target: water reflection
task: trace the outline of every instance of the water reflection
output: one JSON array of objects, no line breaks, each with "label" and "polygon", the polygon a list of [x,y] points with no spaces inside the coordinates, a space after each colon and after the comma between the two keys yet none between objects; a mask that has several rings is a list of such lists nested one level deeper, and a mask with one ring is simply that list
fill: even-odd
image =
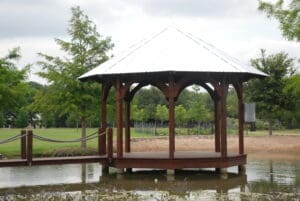
[{"label": "water reflection", "polygon": [[[300,165],[299,161],[268,161],[250,161],[247,165],[247,175],[239,175],[236,168],[230,168],[229,171],[228,179],[221,179],[219,175],[211,171],[186,171],[176,172],[175,176],[170,178],[164,171],[141,171],[130,174],[119,174],[101,175],[101,166],[97,164],[67,165],[0,168],[0,200],[5,196],[15,194],[34,194],[50,192],[62,193],[65,192],[79,192],[83,194],[87,192],[95,191],[101,194],[105,193],[112,194],[116,192],[133,192],[136,194],[146,196],[160,196],[165,193],[184,199],[195,200],[204,193],[212,200],[221,195],[228,199],[232,199],[233,195],[247,193],[256,193],[272,195],[278,193],[291,193],[298,197],[300,192],[299,178],[300,176]],[[243,200],[241,196],[240,200]]]}]

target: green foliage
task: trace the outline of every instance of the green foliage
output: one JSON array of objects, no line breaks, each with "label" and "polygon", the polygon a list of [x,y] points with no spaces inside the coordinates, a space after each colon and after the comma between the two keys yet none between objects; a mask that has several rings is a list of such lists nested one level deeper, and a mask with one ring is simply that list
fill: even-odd
[{"label": "green foliage", "polygon": [[187,116],[187,112],[185,108],[184,109],[183,105],[177,105],[175,108],[175,121],[177,126],[179,126],[186,122]]},{"label": "green foliage", "polygon": [[144,112],[147,113],[148,117],[148,119],[155,119],[156,117],[156,106],[159,105],[166,105],[166,101],[164,96],[161,91],[154,87],[150,87],[149,89],[143,88],[137,92],[133,100],[133,104],[135,104],[137,105],[139,109],[144,109]]},{"label": "green foliage", "polygon": [[33,104],[36,110],[41,112],[43,117],[47,118],[47,114],[55,112],[54,113],[61,116],[68,115],[75,117],[81,122],[82,130],[82,134],[84,135],[86,124],[89,118],[92,118],[95,113],[96,108],[99,108],[100,102],[99,103],[100,86],[96,83],[82,83],[77,78],[84,73],[94,68],[108,59],[107,53],[113,46],[110,38],[104,38],[97,32],[96,27],[83,12],[79,7],[71,7],[72,15],[71,20],[70,20],[68,32],[71,40],[67,41],[60,39],[55,39],[55,41],[65,53],[65,56],[56,57],[41,53],[39,55],[44,59],[37,64],[45,71],[39,73],[40,76],[48,80],[50,84],[47,88],[36,95],[34,104]]},{"label": "green foliage", "polygon": [[236,92],[234,88],[230,88],[228,92],[227,99],[227,113],[228,117],[237,118],[238,110],[238,101]]},{"label": "green foliage", "polygon": [[270,135],[272,128],[272,124],[274,120],[280,118],[284,110],[291,110],[291,101],[287,95],[284,91],[284,87],[286,82],[286,76],[291,74],[294,72],[293,67],[293,59],[289,58],[286,53],[281,53],[270,55],[266,55],[265,50],[261,50],[261,57],[251,60],[251,64],[258,69],[270,75],[264,79],[256,79],[249,82],[246,90],[248,99],[252,101],[256,102],[256,109],[258,117],[268,121],[269,123]]},{"label": "green foliage", "polygon": [[145,113],[145,109],[139,109],[137,105],[132,105],[131,108],[131,119],[135,121],[139,121],[140,122],[148,120],[149,116],[149,115],[146,111]]},{"label": "green foliage", "polygon": [[157,105],[156,108],[156,115],[155,113],[156,119],[157,119],[161,121],[162,124],[164,120],[165,121],[168,120],[169,116],[169,112],[167,107],[164,105]]},{"label": "green foliage", "polygon": [[291,110],[286,111],[285,115],[282,116],[282,121],[286,122],[287,126],[287,127],[291,128],[296,127],[300,127],[300,75],[298,74],[290,77],[285,80],[286,81],[286,85],[284,87],[284,93],[286,97],[288,97],[291,104],[290,106]]},{"label": "green foliage", "polygon": [[189,107],[187,113],[187,118],[188,120],[193,122],[204,121],[211,121],[213,117],[212,114],[213,110],[212,109],[209,105],[210,103],[208,102],[213,102],[207,93],[200,93],[196,91],[193,92],[193,95],[190,100],[187,100],[189,105]]},{"label": "green foliage", "polygon": [[27,112],[21,110],[18,114],[16,120],[16,127],[21,128],[27,127],[28,123],[28,116]]},{"label": "green foliage", "polygon": [[277,0],[277,2],[273,4],[271,3],[265,2],[260,0],[258,9],[261,11],[267,12],[266,13],[268,17],[273,17],[278,20],[280,24],[280,28],[284,37],[285,37],[289,40],[293,40],[300,41],[300,1],[298,0],[292,0],[288,2],[289,3],[287,7],[285,6],[285,2],[287,3],[287,1],[281,0]]},{"label": "green foliage", "polygon": [[15,121],[18,113],[27,102],[27,98],[30,93],[30,89],[28,83],[26,83],[26,75],[29,70],[30,66],[28,65],[20,70],[17,67],[15,62],[21,57],[19,48],[15,48],[11,51],[5,56],[0,59],[0,110],[1,120],[0,122],[1,126],[7,123],[11,126],[15,126]]},{"label": "green foliage", "polygon": [[28,87],[25,81],[26,79],[26,74],[29,69],[29,66],[26,66],[23,70],[18,70],[14,61],[17,61],[20,57],[20,48],[16,48],[10,51],[9,51],[8,55],[4,56],[5,57],[0,58],[0,111],[14,111],[20,107],[24,101],[24,96],[28,88]]}]

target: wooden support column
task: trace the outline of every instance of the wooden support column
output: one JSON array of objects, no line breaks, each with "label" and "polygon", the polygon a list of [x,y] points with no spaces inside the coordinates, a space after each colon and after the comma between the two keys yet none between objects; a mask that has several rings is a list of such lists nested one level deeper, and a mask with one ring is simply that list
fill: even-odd
[{"label": "wooden support column", "polygon": [[227,156],[227,106],[227,101],[228,85],[226,81],[223,81],[221,84],[221,88],[222,92],[221,97],[221,112],[220,117],[221,125],[220,130],[221,128],[221,156],[222,158],[226,158]]},{"label": "wooden support column", "polygon": [[[102,86],[101,104],[101,129],[99,129],[99,134],[106,132],[107,124],[107,99],[109,91],[111,85],[107,84],[108,83],[103,83]],[[99,155],[105,155],[106,153],[106,133],[102,135],[99,135],[98,140],[98,151]]]},{"label": "wooden support column", "polygon": [[125,102],[125,152],[130,152],[131,149],[130,144],[130,101],[128,100],[126,101]]},{"label": "wooden support column", "polygon": [[174,80],[172,75],[170,76],[169,87],[169,92],[168,96],[169,102],[169,158],[172,159],[174,158],[175,146],[175,110],[174,112],[175,105],[174,88]]},{"label": "wooden support column", "polygon": [[123,118],[123,99],[121,91],[122,89],[121,83],[120,79],[117,79],[116,82],[115,87],[116,105],[116,116],[117,120],[116,124],[117,128],[117,158],[122,158],[123,156]]},{"label": "wooden support column", "polygon": [[215,152],[220,152],[220,108],[221,110],[220,104],[220,100],[217,98],[215,98],[214,103],[214,107],[215,123]]},{"label": "wooden support column", "polygon": [[21,143],[21,151],[20,149],[21,153],[21,159],[26,159],[26,154],[27,150],[25,149],[27,149],[26,144],[26,130],[21,130],[21,141],[20,139]]},{"label": "wooden support column", "polygon": [[237,91],[238,95],[238,116],[239,122],[238,126],[239,132],[239,154],[244,154],[244,132],[243,134],[244,128],[244,111],[243,94],[243,88],[241,83],[239,86],[239,89],[241,89]]}]

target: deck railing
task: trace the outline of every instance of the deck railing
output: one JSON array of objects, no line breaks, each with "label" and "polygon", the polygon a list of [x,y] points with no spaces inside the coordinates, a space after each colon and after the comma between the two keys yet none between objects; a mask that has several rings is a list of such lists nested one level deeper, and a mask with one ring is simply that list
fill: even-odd
[{"label": "deck railing", "polygon": [[[8,143],[20,139],[20,159],[15,159],[15,164],[13,163],[14,159],[8,160],[10,159],[4,159],[0,161],[0,166],[5,166],[6,163],[8,166],[22,164],[26,163],[27,165],[31,165],[33,161],[33,139],[34,139],[46,142],[55,143],[69,143],[87,141],[98,138],[98,155],[102,159],[112,159],[113,155],[113,132],[112,128],[105,129],[100,127],[96,132],[81,138],[69,140],[61,140],[44,137],[40,135],[34,134],[32,130],[21,130],[20,134],[14,136],[0,141],[0,145]],[[61,161],[62,157],[53,157],[51,162],[55,162],[55,158],[59,159],[59,163],[64,163],[64,161],[69,164],[68,159],[69,160],[81,162],[80,157],[76,156],[76,160],[74,160],[74,157],[65,157]],[[42,157],[44,158],[39,158],[39,162],[43,159],[48,162],[47,157]],[[88,156],[83,156],[84,161],[88,161]],[[95,162],[95,155],[89,157]]]}]

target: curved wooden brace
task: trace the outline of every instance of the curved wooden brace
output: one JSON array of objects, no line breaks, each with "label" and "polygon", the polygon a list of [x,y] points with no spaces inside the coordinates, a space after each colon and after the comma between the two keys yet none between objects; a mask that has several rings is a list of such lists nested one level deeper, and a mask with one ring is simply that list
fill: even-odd
[{"label": "curved wooden brace", "polygon": [[103,83],[102,86],[102,100],[106,100],[108,96],[110,90],[112,86],[112,83]]},{"label": "curved wooden brace", "polygon": [[241,82],[236,82],[232,83],[232,84],[235,89],[238,99],[242,99],[243,97],[243,86]]},{"label": "curved wooden brace", "polygon": [[118,90],[118,98],[123,99],[124,99],[124,98],[129,90],[131,85],[135,82],[132,81],[123,83],[119,80],[116,80],[115,86],[116,92],[116,94]]},{"label": "curved wooden brace", "polygon": [[176,83],[175,88],[175,97],[176,101],[177,99],[183,90],[184,89],[189,86],[195,84],[196,84],[202,87],[207,90],[207,91],[210,95],[212,99],[215,99],[216,95],[216,93],[205,83],[200,81],[194,80],[190,80],[183,78]]},{"label": "curved wooden brace", "polygon": [[194,81],[190,81],[184,77],[181,79],[176,83],[175,84],[174,91],[175,89],[174,95],[176,100],[177,100],[183,89],[184,89],[189,86],[193,84],[192,82]]},{"label": "curved wooden brace", "polygon": [[165,83],[161,81],[156,81],[158,82],[152,82],[148,83],[156,87],[160,90],[161,90],[161,91],[165,96],[167,99],[169,96],[169,88]]},{"label": "curved wooden brace", "polygon": [[217,97],[215,96],[217,96],[215,91],[205,83],[203,82],[197,82],[195,83],[201,86],[205,89],[207,90],[207,91],[210,95],[213,100]]},{"label": "curved wooden brace", "polygon": [[127,92],[125,98],[125,100],[130,102],[138,91],[143,87],[149,84],[150,83],[142,82],[140,83],[130,91],[129,89]]},{"label": "curved wooden brace", "polygon": [[210,83],[214,88],[215,97],[216,99],[220,99],[222,95],[222,91],[221,84],[218,82],[214,80],[211,80]]}]

